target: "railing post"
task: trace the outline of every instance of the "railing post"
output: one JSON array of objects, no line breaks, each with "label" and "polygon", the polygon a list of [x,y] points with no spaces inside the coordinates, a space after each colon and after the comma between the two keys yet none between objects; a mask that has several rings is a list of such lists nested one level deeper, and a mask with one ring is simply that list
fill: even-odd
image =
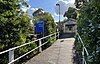
[{"label": "railing post", "polygon": [[84,64],[85,60],[84,59],[84,48],[83,46],[82,54],[83,58],[82,59],[82,64]]},{"label": "railing post", "polygon": [[[13,61],[14,59],[14,50],[10,50],[9,53],[9,62]],[[12,64],[14,64],[13,62]]]},{"label": "railing post", "polygon": [[40,38],[39,43],[39,47],[40,45],[39,50],[39,52],[42,52],[42,48],[41,45],[42,43]]},{"label": "railing post", "polygon": [[55,32],[55,39],[56,41],[56,37],[57,37]]},{"label": "railing post", "polygon": [[57,37],[58,35],[58,40],[59,38],[59,31]]}]

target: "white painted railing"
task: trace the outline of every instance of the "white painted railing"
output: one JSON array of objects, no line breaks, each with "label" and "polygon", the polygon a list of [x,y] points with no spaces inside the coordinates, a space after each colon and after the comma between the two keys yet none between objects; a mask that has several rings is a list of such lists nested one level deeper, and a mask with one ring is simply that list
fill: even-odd
[{"label": "white painted railing", "polygon": [[80,41],[83,47],[82,48],[82,56],[83,56],[82,60],[82,64],[87,64],[84,56],[86,51],[86,55],[89,56],[89,54],[83,42],[81,37],[80,37],[79,33],[77,33],[78,37],[78,41]]},{"label": "white painted railing", "polygon": [[[11,48],[7,50],[0,52],[0,55],[5,53],[9,52],[9,63],[7,64],[11,64],[18,60],[22,58],[28,54],[34,51],[39,48],[39,52],[42,52],[42,46],[46,44],[47,43],[49,42],[44,42],[43,45],[41,40],[49,37],[55,36],[55,38],[58,37],[59,39],[59,32],[56,33],[52,34],[39,39],[33,41],[28,43],[23,44],[19,46]],[[38,41],[39,41],[39,46],[26,53],[19,57],[15,59],[14,58],[14,50],[22,47],[32,43],[37,41]]]}]

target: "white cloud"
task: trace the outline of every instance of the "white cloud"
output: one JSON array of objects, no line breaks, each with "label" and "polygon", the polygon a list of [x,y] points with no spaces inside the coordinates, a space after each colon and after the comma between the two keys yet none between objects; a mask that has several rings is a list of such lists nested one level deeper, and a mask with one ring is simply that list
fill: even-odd
[{"label": "white cloud", "polygon": [[24,12],[25,12],[30,9],[31,6],[29,4],[29,7],[26,7],[22,5],[20,9]]},{"label": "white cloud", "polygon": [[31,8],[32,13],[36,11],[37,10],[39,9],[37,8]]},{"label": "white cloud", "polygon": [[56,1],[58,2],[55,4],[55,11],[58,16],[59,12],[59,6],[56,6],[56,4],[59,4],[60,4],[60,15],[64,15],[64,14],[68,9],[70,7],[74,7],[75,9],[74,1],[76,0],[63,0],[65,1],[61,0],[60,1]]},{"label": "white cloud", "polygon": [[58,14],[54,13],[54,16],[60,16]]},{"label": "white cloud", "polygon": [[54,18],[55,17],[52,13],[52,17]]},{"label": "white cloud", "polygon": [[68,1],[66,2],[73,3],[74,5],[75,1],[76,0],[62,0],[64,1]]}]

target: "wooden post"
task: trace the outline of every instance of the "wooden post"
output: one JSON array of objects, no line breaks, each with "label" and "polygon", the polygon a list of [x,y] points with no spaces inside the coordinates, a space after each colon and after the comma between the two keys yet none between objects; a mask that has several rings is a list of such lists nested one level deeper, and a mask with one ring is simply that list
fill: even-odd
[{"label": "wooden post", "polygon": [[42,52],[42,49],[41,44],[42,44],[41,40],[39,40],[39,44],[40,48],[39,46],[39,52]]},{"label": "wooden post", "polygon": [[[13,61],[14,59],[14,50],[10,50],[12,51],[9,51],[9,62]],[[12,64],[14,64],[13,62]]]}]

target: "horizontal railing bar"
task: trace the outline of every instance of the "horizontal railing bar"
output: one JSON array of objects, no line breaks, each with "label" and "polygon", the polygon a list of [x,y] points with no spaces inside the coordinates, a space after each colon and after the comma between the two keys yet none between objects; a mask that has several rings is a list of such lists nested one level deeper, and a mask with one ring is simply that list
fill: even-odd
[{"label": "horizontal railing bar", "polygon": [[35,50],[39,48],[37,47],[32,50],[23,55],[12,61],[7,64],[11,64],[16,61],[30,53]]},{"label": "horizontal railing bar", "polygon": [[84,47],[85,50],[88,57],[89,54],[86,48],[86,47]]},{"label": "horizontal railing bar", "polygon": [[55,32],[54,34],[48,35],[50,36],[46,36],[44,37],[39,39],[39,40],[47,38],[56,34]]},{"label": "horizontal railing bar", "polygon": [[85,47],[81,37],[80,37],[79,33],[77,33],[81,42],[83,47],[86,52],[87,56],[89,55],[88,51],[87,51],[86,47]]},{"label": "horizontal railing bar", "polygon": [[44,39],[51,36],[55,34],[55,33],[48,36],[43,37],[43,38],[38,39],[28,43],[23,44],[19,46],[11,48],[7,50],[0,52],[0,54],[6,53],[6,52],[17,49],[24,46],[32,43],[38,41],[42,39]]},{"label": "horizontal railing bar", "polygon": [[37,40],[24,44],[21,45],[13,48],[11,48],[2,52],[0,52],[0,54],[6,53],[6,52],[17,49],[26,45],[30,44],[39,40],[38,38]]},{"label": "horizontal railing bar", "polygon": [[44,37],[39,39],[39,40],[47,38],[53,35],[51,35]]},{"label": "horizontal railing bar", "polygon": [[18,60],[22,58],[28,54],[34,51],[40,47],[46,44],[47,42],[48,44],[48,41],[39,46],[28,52],[21,56],[10,62],[7,64],[11,64]]}]

